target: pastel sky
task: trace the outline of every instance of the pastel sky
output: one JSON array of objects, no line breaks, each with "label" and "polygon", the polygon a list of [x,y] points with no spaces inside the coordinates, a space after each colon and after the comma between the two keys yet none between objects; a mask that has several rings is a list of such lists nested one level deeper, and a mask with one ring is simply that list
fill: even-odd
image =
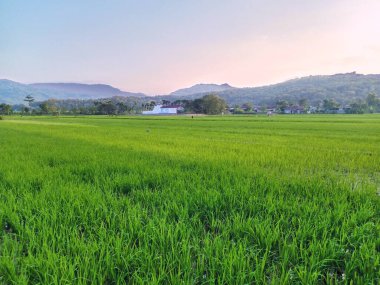
[{"label": "pastel sky", "polygon": [[255,86],[274,83],[301,76],[356,71],[362,73],[380,73],[380,0],[318,0],[314,1],[298,0],[63,0],[0,0],[0,77],[26,83],[37,82],[62,82],[107,83],[126,91],[137,91],[149,94],[163,94],[198,83],[228,83],[236,87]]}]

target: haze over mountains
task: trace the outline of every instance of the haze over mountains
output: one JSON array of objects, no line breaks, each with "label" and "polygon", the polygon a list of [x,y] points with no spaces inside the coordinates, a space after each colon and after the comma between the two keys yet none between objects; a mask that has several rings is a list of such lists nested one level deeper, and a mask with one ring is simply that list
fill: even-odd
[{"label": "haze over mountains", "polygon": [[229,104],[241,104],[247,102],[252,102],[256,104],[271,104],[279,100],[286,100],[296,102],[302,98],[308,99],[310,103],[315,103],[327,98],[333,98],[342,103],[346,103],[353,100],[360,99],[364,99],[370,92],[374,92],[379,95],[380,93],[380,74],[367,75],[357,74],[354,72],[350,73],[320,76],[310,76],[291,80],[276,84],[261,87],[243,88],[239,88],[233,87],[226,83],[221,85],[213,84],[198,84],[191,87],[177,90],[168,95],[158,96],[148,96],[142,93],[126,92],[108,85],[102,84],[58,83],[46,83],[24,84],[8,80],[0,80],[0,103],[15,104],[23,103],[23,99],[28,95],[32,95],[37,101],[42,101],[50,98],[61,99],[92,99],[107,98],[117,96],[146,98],[146,100],[157,100],[164,99],[173,101],[176,100],[192,99],[199,98],[208,93],[215,93],[224,99]]},{"label": "haze over mountains", "polygon": [[4,79],[0,81],[0,102],[11,104],[18,104],[22,103],[25,96],[30,95],[34,97],[36,101],[42,101],[50,98],[59,99],[95,99],[112,97],[116,96],[135,97],[144,97],[145,95],[141,93],[126,92],[106,84],[92,84],[70,83],[44,83],[24,84]]}]

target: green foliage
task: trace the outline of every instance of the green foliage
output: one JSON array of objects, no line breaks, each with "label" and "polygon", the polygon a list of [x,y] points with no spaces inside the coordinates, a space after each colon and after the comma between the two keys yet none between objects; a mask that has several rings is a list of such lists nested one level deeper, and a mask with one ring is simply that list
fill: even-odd
[{"label": "green foliage", "polygon": [[248,102],[244,103],[242,106],[246,112],[250,112],[253,111],[253,107],[254,107],[252,103]]},{"label": "green foliage", "polygon": [[203,103],[203,107],[205,114],[215,115],[220,114],[225,111],[226,106],[226,102],[218,96],[214,94],[210,94],[203,97],[202,96]]},{"label": "green foliage", "polygon": [[358,100],[350,104],[350,113],[355,114],[364,114],[367,110],[368,106],[365,102],[361,100]]},{"label": "green foliage", "polygon": [[333,110],[338,109],[340,105],[335,99],[331,98],[329,99],[324,99],[323,102],[323,106],[324,110],[328,112],[329,111]]},{"label": "green foliage", "polygon": [[42,114],[53,114],[53,115],[61,113],[60,112],[60,108],[57,107],[57,100],[53,99],[48,99],[50,100],[45,101],[40,104],[39,105]]},{"label": "green foliage", "polygon": [[300,116],[267,116],[182,117],[58,117],[9,118],[0,123],[1,162],[0,167],[0,284],[379,284],[380,182],[380,115],[320,115]]},{"label": "green foliage", "polygon": [[[36,114],[61,114],[106,115],[140,114],[143,110],[152,110],[156,104],[155,101],[138,98],[113,97],[109,99],[91,100],[58,100],[52,99],[42,102],[36,102],[30,105],[35,108],[31,110]],[[373,93],[369,93],[365,101],[357,98],[353,101],[349,101],[350,104],[343,105],[334,98],[327,98],[319,102],[313,107],[319,107],[313,111],[320,113],[336,113],[340,108],[344,108],[347,113],[375,113],[380,112],[380,99]],[[176,100],[172,103],[183,107],[185,113],[221,114],[224,111],[226,104],[223,99],[214,94],[210,94],[197,99],[191,100],[186,99]],[[279,100],[271,103],[270,107],[276,106],[277,112],[282,113],[288,108],[299,109],[303,112],[310,109],[309,99],[305,98],[301,98],[297,101]],[[253,103],[247,102],[241,105],[237,104],[233,104],[236,114],[249,113],[253,113]],[[267,104],[261,104],[258,109],[262,112],[266,112]],[[172,102],[163,98],[162,104],[168,105]]]},{"label": "green foliage", "polygon": [[372,93],[369,93],[366,99],[368,106],[376,106],[380,103],[380,99],[378,98],[377,98],[376,94],[371,92]]},{"label": "green foliage", "polygon": [[192,104],[192,110],[196,113],[202,113],[210,115],[215,115],[220,114],[224,112],[227,106],[225,101],[218,96],[214,94],[208,94],[199,99],[195,99]]},{"label": "green foliage", "polygon": [[7,104],[2,103],[1,105],[0,103],[0,115],[10,115],[12,112],[12,106]]},{"label": "green foliage", "polygon": [[27,95],[24,99],[24,101],[26,101],[30,107],[30,104],[34,102],[35,100],[33,96],[29,95]]},{"label": "green foliage", "polygon": [[376,112],[380,112],[380,98],[377,97],[375,93],[371,92],[372,93],[369,93],[366,99],[366,103],[368,107],[369,112],[372,113]]},{"label": "green foliage", "polygon": [[304,108],[308,108],[309,107],[309,103],[308,99],[304,98],[301,98],[300,100],[299,98],[298,105]]},{"label": "green foliage", "polygon": [[116,115],[117,113],[117,106],[110,100],[100,100],[102,101],[97,101],[96,100],[95,105],[97,112],[97,114],[106,115]]},{"label": "green foliage", "polygon": [[32,108],[27,107],[23,106],[25,107],[22,107],[21,112],[22,115],[25,115],[30,113],[31,109]]},{"label": "green foliage", "polygon": [[53,114],[60,113],[58,114],[91,115],[108,115],[133,114],[140,113],[142,109],[141,105],[145,102],[141,98],[123,97],[113,97],[109,99],[104,99],[94,100],[90,99],[86,100],[71,99],[61,100],[51,99],[41,102],[34,102],[35,107],[39,106],[40,113],[45,114]]},{"label": "green foliage", "polygon": [[243,109],[239,108],[234,108],[233,113],[236,114],[244,114],[245,113]]},{"label": "green foliage", "polygon": [[284,111],[288,106],[289,108],[289,103],[285,100],[281,100],[276,102],[276,107],[280,112],[284,112]]}]

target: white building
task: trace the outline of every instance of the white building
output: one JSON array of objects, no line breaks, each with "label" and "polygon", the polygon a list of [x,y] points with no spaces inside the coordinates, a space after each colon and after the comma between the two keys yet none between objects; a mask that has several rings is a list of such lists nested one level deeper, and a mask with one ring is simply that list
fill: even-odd
[{"label": "white building", "polygon": [[162,115],[177,114],[177,112],[179,108],[178,106],[170,106],[156,105],[152,111],[143,111],[142,114],[145,115]]}]

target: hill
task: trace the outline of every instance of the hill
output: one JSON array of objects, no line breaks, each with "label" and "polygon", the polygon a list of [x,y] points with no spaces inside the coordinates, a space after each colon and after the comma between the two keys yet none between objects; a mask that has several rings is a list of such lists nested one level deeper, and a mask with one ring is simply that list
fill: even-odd
[{"label": "hill", "polygon": [[135,93],[122,91],[109,85],[101,84],[91,84],[69,83],[46,83],[24,84],[4,79],[0,81],[0,103],[15,104],[22,103],[25,96],[30,95],[34,97],[37,102],[51,98],[60,99],[92,99],[107,98],[116,96],[129,97],[144,97],[145,95],[141,93]]},{"label": "hill", "polygon": [[177,90],[168,95],[149,97],[141,93],[134,93],[122,91],[109,85],[99,84],[57,83],[47,83],[23,84],[8,80],[0,80],[0,103],[16,104],[22,103],[25,96],[30,94],[38,101],[45,100],[49,98],[62,99],[94,99],[116,97],[137,97],[156,101],[164,99],[170,101],[199,98],[209,93],[216,93],[226,101],[230,105],[250,102],[256,104],[273,104],[277,101],[282,100],[286,100],[290,102],[296,102],[302,99],[306,99],[312,104],[317,104],[325,99],[333,98],[343,105],[358,99],[365,99],[369,92],[373,92],[380,96],[380,74],[363,75],[354,72],[341,74],[311,76],[290,80],[280,83],[261,87],[241,88],[236,88],[226,84],[198,84],[191,87]]},{"label": "hill", "polygon": [[[342,104],[350,102],[357,99],[364,99],[370,92],[374,92],[380,96],[380,74],[366,75],[354,73],[350,73],[318,76],[310,76],[291,80],[276,84],[261,87],[243,88],[233,88],[221,91],[212,91],[216,93],[230,104],[242,104],[248,102],[252,102],[256,104],[272,104],[279,100],[285,100],[295,102],[303,98],[307,99],[310,103],[315,104],[327,98],[333,98]],[[204,92],[187,94],[186,99],[193,99],[202,97]],[[184,98],[173,93],[168,96],[161,97],[168,100],[179,100]]]},{"label": "hill", "polygon": [[180,89],[171,93],[170,92],[170,96],[188,96],[193,94],[197,94],[215,92],[219,92],[223,91],[237,89],[233,87],[226,83],[221,85],[215,84],[197,84],[191,87],[187,88]]}]

